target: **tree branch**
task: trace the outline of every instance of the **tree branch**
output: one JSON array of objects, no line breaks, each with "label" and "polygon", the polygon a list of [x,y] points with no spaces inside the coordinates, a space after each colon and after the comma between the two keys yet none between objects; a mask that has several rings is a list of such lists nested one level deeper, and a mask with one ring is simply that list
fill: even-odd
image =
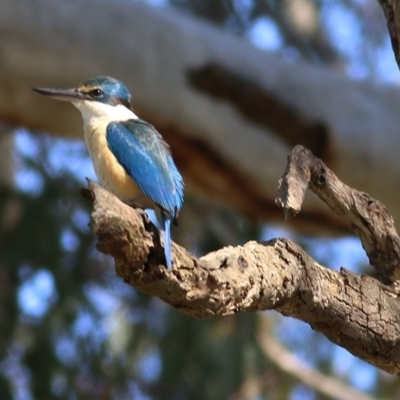
[{"label": "tree branch", "polygon": [[314,389],[317,392],[338,400],[375,400],[366,394],[360,392],[347,385],[339,380],[323,374],[317,370],[311,368],[300,361],[291,353],[278,341],[268,334],[264,332],[260,332],[257,338],[259,345],[265,356],[271,360],[279,369],[292,376]]},{"label": "tree branch", "polygon": [[313,152],[327,161],[331,147],[329,127],[320,121],[306,117],[298,110],[281,99],[273,92],[261,87],[258,82],[244,77],[216,63],[211,63],[198,68],[192,68],[187,71],[188,80],[196,89],[209,94],[216,98],[227,100],[233,104],[241,114],[249,120],[267,128],[291,145],[301,144],[310,148]]},{"label": "tree branch", "polygon": [[378,273],[383,283],[396,285],[400,279],[400,240],[395,228],[393,218],[388,213],[385,206],[365,193],[351,188],[340,181],[336,176],[321,160],[316,157],[307,149],[301,146],[296,146],[289,155],[287,167],[283,177],[279,182],[278,194],[276,201],[277,205],[283,209],[286,216],[295,215],[299,212],[307,187],[315,193],[338,215],[347,218],[355,234],[359,237],[372,265]]},{"label": "tree branch", "polygon": [[[342,268],[339,273],[322,266],[312,259],[296,244],[286,239],[275,239],[265,243],[250,242],[243,246],[223,248],[198,259],[177,245],[173,243],[173,257],[174,267],[172,271],[166,269],[159,232],[150,222],[143,211],[132,209],[93,182],[88,183],[94,203],[91,226],[98,239],[97,249],[113,256],[117,275],[129,284],[148,294],[155,295],[187,315],[202,318],[228,315],[241,311],[276,310],[284,315],[291,316],[308,323],[335,343],[342,346],[355,355],[388,372],[400,375],[400,306],[396,295],[386,286],[372,277],[354,274]],[[319,160],[301,146],[296,146],[289,158],[289,164],[280,183],[279,204],[285,209],[287,214],[295,214],[299,210],[304,192],[308,184],[336,212],[349,218],[354,229],[360,235],[368,254],[378,271],[386,273],[386,279],[397,277],[397,268],[392,257],[396,257],[397,235],[383,206],[368,196],[346,186]],[[375,234],[381,235],[374,239]]]}]

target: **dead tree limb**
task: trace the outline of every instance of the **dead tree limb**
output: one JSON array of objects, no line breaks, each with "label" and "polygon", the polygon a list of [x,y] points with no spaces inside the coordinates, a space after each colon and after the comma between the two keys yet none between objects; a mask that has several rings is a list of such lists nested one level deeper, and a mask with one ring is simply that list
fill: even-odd
[{"label": "dead tree limb", "polygon": [[185,314],[200,318],[223,316],[242,311],[274,310],[308,323],[335,343],[345,348],[356,356],[388,372],[400,375],[400,307],[395,290],[398,277],[399,240],[391,218],[383,205],[370,197],[345,185],[318,159],[309,151],[301,146],[296,146],[290,155],[288,165],[280,183],[277,202],[285,211],[286,215],[294,215],[299,211],[305,190],[309,187],[336,212],[348,219],[355,232],[360,238],[372,264],[380,274],[382,281],[368,276],[355,274],[343,269],[338,273],[320,265],[309,256],[297,244],[285,239],[275,239],[265,243],[250,242],[243,246],[227,247],[199,258],[173,243],[174,270],[170,271],[165,268],[162,245],[159,233],[143,211],[130,208],[95,183],[89,182],[90,193],[94,201],[91,226],[94,234],[98,237],[97,249],[114,257],[116,272],[124,281],[145,293],[155,295]]},{"label": "dead tree limb", "polygon": [[316,157],[307,149],[301,146],[296,146],[289,155],[286,171],[279,183],[278,195],[276,201],[277,205],[283,209],[286,216],[294,216],[299,212],[306,191],[308,187],[315,193],[337,214],[345,218],[350,224],[353,231],[360,239],[371,265],[375,268],[383,283],[395,285],[400,279],[400,239],[396,231],[393,219],[384,205],[367,194],[351,188],[340,181],[336,176],[321,160]]}]

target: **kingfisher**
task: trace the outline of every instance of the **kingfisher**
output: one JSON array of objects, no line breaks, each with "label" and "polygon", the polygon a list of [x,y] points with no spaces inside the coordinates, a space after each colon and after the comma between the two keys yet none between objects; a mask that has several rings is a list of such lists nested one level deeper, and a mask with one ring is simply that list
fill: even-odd
[{"label": "kingfisher", "polygon": [[168,145],[157,130],[149,123],[141,119],[133,112],[131,104],[131,95],[126,86],[118,80],[108,76],[97,76],[86,81],[77,87],[68,89],[39,87],[33,88],[34,91],[58,100],[69,101],[81,112],[84,126],[84,136],[88,151],[93,162],[95,172],[102,186],[124,202],[143,208],[151,208],[159,211],[160,224],[164,239],[164,250],[167,268],[172,269],[171,234],[171,222],[177,225],[178,212],[182,208],[184,184],[183,179],[174,162]]}]

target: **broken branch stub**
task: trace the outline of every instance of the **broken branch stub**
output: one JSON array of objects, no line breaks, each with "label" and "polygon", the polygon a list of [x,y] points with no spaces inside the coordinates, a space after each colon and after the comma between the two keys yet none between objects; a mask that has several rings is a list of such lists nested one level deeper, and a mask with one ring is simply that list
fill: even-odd
[{"label": "broken branch stub", "polygon": [[356,190],[346,185],[338,179],[336,175],[325,165],[323,161],[313,155],[311,151],[299,145],[294,147],[288,157],[288,162],[283,175],[279,182],[276,204],[283,209],[285,216],[295,216],[300,210],[306,191],[308,187],[338,215],[347,219],[353,231],[360,239],[363,247],[366,252],[370,262],[377,272],[382,283],[391,285],[394,291],[400,279],[400,239],[395,228],[393,219],[384,205],[367,194]]}]

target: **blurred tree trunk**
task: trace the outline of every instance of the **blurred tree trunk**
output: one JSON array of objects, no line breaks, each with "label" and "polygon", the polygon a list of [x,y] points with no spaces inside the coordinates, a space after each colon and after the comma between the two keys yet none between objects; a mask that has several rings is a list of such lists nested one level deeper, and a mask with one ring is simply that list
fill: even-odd
[{"label": "blurred tree trunk", "polygon": [[[216,27],[167,8],[154,8],[142,2],[111,2],[103,0],[89,0],[82,2],[16,0],[12,2],[0,0],[0,70],[0,120],[73,137],[81,137],[82,130],[79,113],[70,106],[39,97],[29,89],[33,86],[74,86],[89,77],[100,74],[112,75],[124,81],[132,92],[135,109],[139,115],[155,124],[171,144],[176,159],[190,190],[197,190],[234,207],[251,216],[283,220],[274,203],[277,182],[285,162],[288,149],[298,142],[306,141],[317,155],[319,150],[324,159],[349,185],[368,192],[386,204],[396,220],[400,220],[400,209],[395,188],[400,180],[400,160],[397,154],[400,144],[398,107],[400,96],[397,88],[350,80],[340,73],[299,62],[289,62],[276,55],[258,50],[246,41],[225,33]],[[331,214],[313,198],[309,198],[299,217],[290,222],[316,231],[345,232],[348,225]],[[211,64],[225,75],[217,76],[201,75]],[[222,93],[214,90],[218,82],[224,82],[222,89],[233,89],[232,93]]]}]

